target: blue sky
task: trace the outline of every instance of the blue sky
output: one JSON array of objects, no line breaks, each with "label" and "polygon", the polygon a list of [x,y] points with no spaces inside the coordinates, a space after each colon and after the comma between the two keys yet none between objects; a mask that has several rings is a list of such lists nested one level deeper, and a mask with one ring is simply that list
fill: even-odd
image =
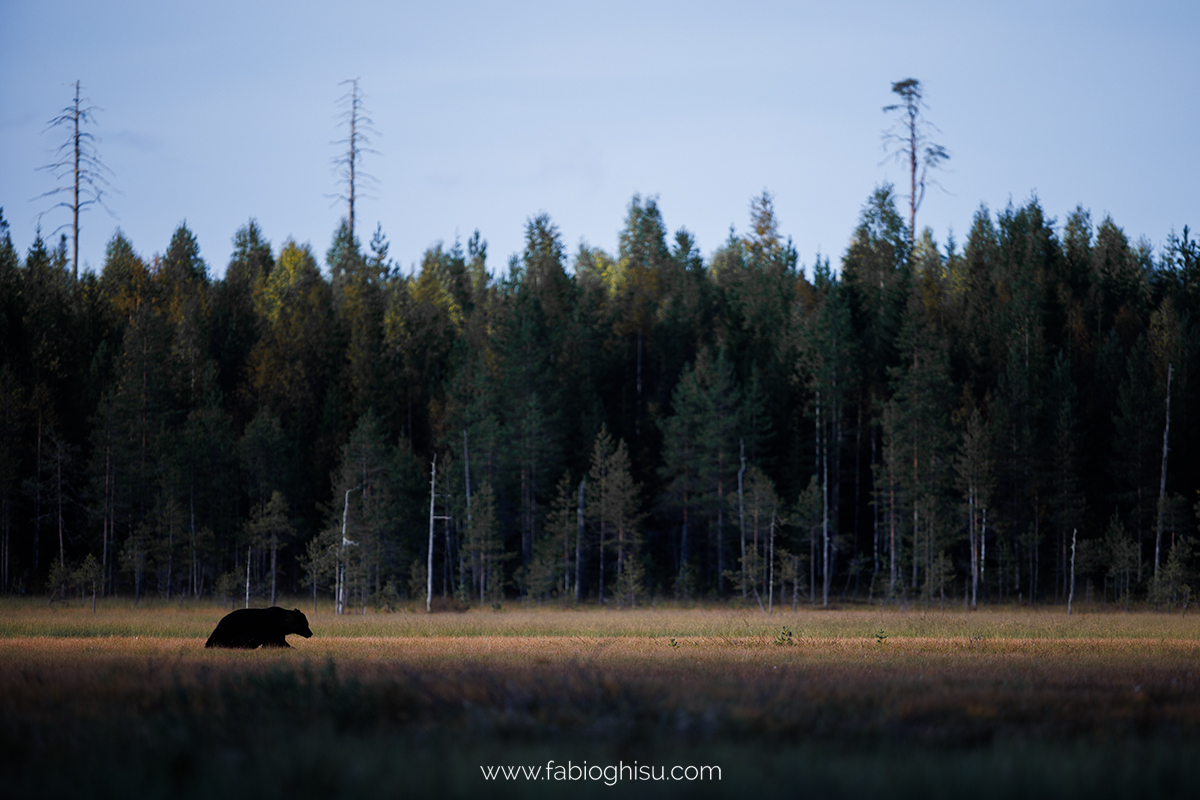
[{"label": "blue sky", "polygon": [[[900,166],[885,161],[880,141],[892,82],[911,76],[923,81],[930,118],[952,156],[917,217],[943,243],[952,230],[961,243],[981,202],[994,209],[1037,195],[1048,214],[1061,219],[1078,204],[1158,248],[1171,230],[1200,225],[1197,136],[1200,126],[1199,4],[1193,2],[821,3],[588,2],[570,3],[381,3],[93,2],[8,0],[0,17],[0,205],[22,252],[51,200],[32,200],[56,184],[36,166],[51,162],[66,132],[45,130],[47,121],[69,102],[76,78],[100,111],[93,130],[118,195],[83,216],[81,263],[99,270],[106,243],[118,225],[145,257],[164,251],[176,226],[187,220],[215,277],[224,273],[234,232],[253,216],[277,250],[289,236],[323,253],[344,210],[331,160],[337,156],[339,82],[358,77],[377,133],[363,167],[379,181],[357,208],[361,239],[381,223],[395,258],[407,271],[429,245],[482,231],[493,272],[522,248],[526,219],[545,211],[558,226],[570,253],[583,241],[613,252],[632,195],[657,196],[668,229],[689,228],[707,255],[748,222],[749,200],[765,188],[774,194],[781,231],[793,238],[807,266],[819,249],[838,263],[867,195],[881,182],[906,180]],[[70,219],[65,209],[42,217],[45,233]]]}]

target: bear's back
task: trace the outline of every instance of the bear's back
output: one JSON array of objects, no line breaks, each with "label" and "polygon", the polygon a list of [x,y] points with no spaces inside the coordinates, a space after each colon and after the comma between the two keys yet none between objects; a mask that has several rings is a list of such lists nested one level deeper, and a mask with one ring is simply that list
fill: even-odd
[{"label": "bear's back", "polygon": [[312,637],[305,615],[297,609],[290,611],[277,606],[264,609],[239,609],[231,612],[221,619],[206,643],[207,648],[217,647],[243,649],[253,649],[263,646],[289,647],[286,641],[286,635],[292,633],[307,637]]}]

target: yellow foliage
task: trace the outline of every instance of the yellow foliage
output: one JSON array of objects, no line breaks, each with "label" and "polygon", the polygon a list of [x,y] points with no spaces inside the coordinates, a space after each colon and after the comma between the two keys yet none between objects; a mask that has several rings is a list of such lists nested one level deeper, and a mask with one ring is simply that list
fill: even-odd
[{"label": "yellow foliage", "polygon": [[435,270],[429,269],[423,269],[412,290],[412,298],[415,304],[427,304],[436,308],[449,319],[456,332],[461,330],[463,322],[463,311],[452,295],[446,288]]},{"label": "yellow foliage", "polygon": [[294,294],[299,291],[315,277],[320,278],[319,269],[308,245],[299,245],[293,240],[289,239],[284,245],[274,268],[255,294],[255,311],[273,327],[279,325],[283,311],[291,299],[294,303]]}]

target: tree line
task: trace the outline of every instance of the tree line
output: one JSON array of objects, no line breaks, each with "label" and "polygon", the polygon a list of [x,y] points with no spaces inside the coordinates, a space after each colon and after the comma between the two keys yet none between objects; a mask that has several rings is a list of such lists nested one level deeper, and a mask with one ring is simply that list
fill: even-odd
[{"label": "tree line", "polygon": [[308,243],[271,244],[253,220],[236,232],[223,278],[215,279],[193,234],[181,224],[162,253],[146,258],[117,230],[99,272],[75,273],[66,242],[34,241],[22,258],[0,216],[0,587],[4,592],[273,601],[279,592],[333,599],[340,611],[394,607],[406,598],[479,606],[513,600],[634,606],[656,600],[727,600],[764,608],[843,602],[1066,602],[1187,604],[1198,498],[1200,250],[1186,228],[1157,250],[1077,207],[1059,224],[1037,202],[977,213],[964,245],[911,233],[887,184],[868,197],[837,270],[823,255],[806,271],[779,227],[769,193],[752,198],[748,227],[705,258],[685,228],[669,237],[655,198],[632,198],[615,254],[583,244],[570,255],[550,217],[528,220],[523,252],[495,271],[482,237],[431,246],[411,273],[393,263],[380,227],[364,247],[344,220],[321,261]]}]

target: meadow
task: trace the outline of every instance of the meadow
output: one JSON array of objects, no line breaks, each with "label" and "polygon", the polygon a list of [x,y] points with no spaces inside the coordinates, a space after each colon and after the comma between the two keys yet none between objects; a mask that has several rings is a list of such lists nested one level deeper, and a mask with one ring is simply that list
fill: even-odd
[{"label": "meadow", "polygon": [[[248,652],[204,650],[203,642],[225,610],[211,605],[101,603],[94,615],[89,605],[7,600],[0,603],[0,759],[9,796],[271,797],[388,796],[788,796],[825,797],[892,796],[1189,796],[1195,792],[1188,768],[1200,751],[1200,616],[1087,611],[1067,617],[1063,608],[791,610],[767,616],[758,610],[724,607],[615,610],[508,607],[431,615],[414,611],[339,615],[295,601],[309,616],[314,638],[291,637],[292,649]],[[482,765],[543,765],[717,765],[721,781],[486,781]]]}]

